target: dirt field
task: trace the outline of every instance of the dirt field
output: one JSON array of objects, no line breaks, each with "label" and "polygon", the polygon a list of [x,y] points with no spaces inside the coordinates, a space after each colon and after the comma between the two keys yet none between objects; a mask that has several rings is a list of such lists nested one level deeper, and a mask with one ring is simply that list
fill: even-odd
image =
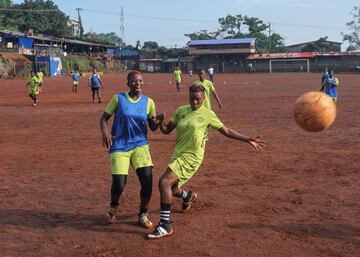
[{"label": "dirt field", "polygon": [[[121,212],[118,224],[109,226],[105,222],[105,214],[108,206],[111,180],[106,149],[102,147],[99,130],[99,119],[110,97],[118,91],[126,90],[125,75],[104,75],[104,104],[92,104],[86,78],[81,78],[78,94],[71,93],[71,80],[67,78],[47,79],[37,107],[33,107],[23,80],[0,80],[0,130],[1,157],[0,168],[0,256],[190,256],[270,256],[279,257],[360,256],[360,75],[338,74],[340,80],[337,118],[331,129],[318,133],[310,133],[301,130],[294,122],[292,108],[295,99],[305,92],[320,89],[320,74],[215,74],[216,89],[224,104],[223,110],[219,110],[213,100],[214,109],[225,125],[249,135],[260,135],[269,142],[265,153],[258,153],[246,144],[226,138],[216,131],[210,132],[205,159],[199,171],[185,188],[197,191],[199,198],[189,213],[180,214],[181,201],[174,201],[172,212],[174,236],[156,241],[145,240],[144,236],[148,231],[136,225],[139,200],[139,185],[135,173],[131,171],[126,191],[121,203]],[[155,100],[158,111],[165,111],[169,118],[178,105],[187,104],[187,89],[178,94],[169,74],[145,74],[144,92]],[[154,187],[149,218],[158,223],[160,206],[157,182],[171,156],[175,141],[175,134],[163,135],[158,131],[149,135],[154,166]],[[186,85],[190,84],[190,78],[185,76]]]}]

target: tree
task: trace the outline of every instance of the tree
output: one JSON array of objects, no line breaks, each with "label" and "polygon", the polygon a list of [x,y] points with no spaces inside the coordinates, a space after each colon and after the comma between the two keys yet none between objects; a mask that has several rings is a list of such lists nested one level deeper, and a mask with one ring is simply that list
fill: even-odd
[{"label": "tree", "polygon": [[310,43],[305,46],[301,49],[301,52],[325,52],[330,51],[331,46],[327,43],[327,41],[328,37],[326,36],[327,37],[322,37],[317,40],[318,41],[312,42]]},{"label": "tree", "polygon": [[114,45],[122,47],[126,46],[125,45],[121,38],[118,36],[117,36],[115,32],[105,33],[100,33],[98,34],[94,32],[89,32],[84,35],[82,39],[84,39],[93,42],[105,44]]},{"label": "tree", "polygon": [[351,20],[345,24],[350,32],[349,34],[342,33],[343,37],[343,41],[348,41],[349,45],[347,49],[347,51],[351,51],[360,50],[360,7],[355,6],[352,13],[351,14]]},{"label": "tree", "polygon": [[159,47],[158,43],[153,41],[145,41],[143,45],[143,48],[148,49],[158,49]]},{"label": "tree", "polygon": [[185,34],[185,36],[190,38],[192,40],[203,40],[212,39],[216,39],[216,36],[214,32],[209,32],[206,30],[201,30],[198,32],[191,33],[189,34]]},{"label": "tree", "polygon": [[[36,33],[41,33],[57,37],[63,37],[71,35],[71,27],[67,23],[69,17],[64,14],[53,1],[49,0],[24,0],[24,3],[12,5],[8,7],[9,11],[3,11],[3,17],[2,22],[8,27],[12,27],[19,31],[24,31],[30,27],[33,28]],[[38,10],[47,10],[42,12],[38,12]],[[11,9],[18,10],[13,12]]]}]

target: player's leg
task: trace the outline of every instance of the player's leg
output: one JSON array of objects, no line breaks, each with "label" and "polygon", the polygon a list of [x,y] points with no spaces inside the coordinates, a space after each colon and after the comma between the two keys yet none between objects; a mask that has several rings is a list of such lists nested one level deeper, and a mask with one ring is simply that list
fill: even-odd
[{"label": "player's leg", "polygon": [[172,228],[170,224],[170,219],[171,207],[173,196],[172,189],[173,185],[177,184],[179,180],[176,174],[168,167],[165,172],[162,176],[159,181],[160,199],[160,206],[161,210],[160,215],[160,221],[153,232],[147,235],[147,239],[155,239],[171,235],[173,232]]},{"label": "player's leg", "polygon": [[173,185],[172,190],[173,196],[180,198],[182,198],[183,202],[182,207],[182,212],[186,212],[190,209],[192,204],[197,198],[197,194],[194,192],[190,191],[186,191],[183,189],[178,187],[178,185]]},{"label": "player's leg", "polygon": [[108,210],[107,217],[108,223],[112,224],[116,222],[116,214],[118,209],[119,203],[120,198],[124,191],[127,182],[127,178],[130,162],[131,151],[127,152],[115,152],[110,154],[110,161],[112,177],[111,194],[111,199],[110,206]]},{"label": "player's leg", "polygon": [[153,165],[148,144],[143,146],[137,147],[134,149],[130,159],[131,165],[136,171],[141,187],[140,192],[140,208],[139,212],[138,219],[140,225],[146,228],[153,228],[153,223],[149,220],[148,215],[148,206],[151,199],[152,193],[152,186],[153,178],[152,171]]},{"label": "player's leg", "polygon": [[180,83],[178,82],[176,82],[176,88],[179,93],[180,91]]},{"label": "player's leg", "polygon": [[94,104],[95,102],[95,93],[96,89],[92,88],[91,87],[92,93],[92,100]]},{"label": "player's leg", "polygon": [[110,206],[108,211],[107,218],[109,224],[113,224],[116,223],[116,214],[119,204],[119,199],[123,192],[127,182],[127,175],[112,175],[111,197],[111,199]]},{"label": "player's leg", "polygon": [[140,208],[138,216],[139,216],[139,224],[144,227],[147,228],[151,228],[153,227],[153,223],[149,220],[148,215],[148,206],[150,202],[152,194],[152,184],[153,180],[152,171],[153,166],[147,166],[149,167],[145,167],[136,169],[136,171],[140,184],[141,184],[140,195],[141,202],[140,203]]},{"label": "player's leg", "polygon": [[97,95],[99,104],[100,103],[102,103],[101,98],[100,89],[97,89]]}]

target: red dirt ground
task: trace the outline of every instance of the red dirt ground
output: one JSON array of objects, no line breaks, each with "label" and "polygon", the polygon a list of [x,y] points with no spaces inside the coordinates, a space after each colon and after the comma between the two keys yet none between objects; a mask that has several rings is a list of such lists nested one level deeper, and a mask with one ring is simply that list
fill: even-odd
[{"label": "red dirt ground", "polygon": [[[224,103],[223,110],[219,110],[214,102],[214,109],[225,125],[249,135],[260,135],[269,142],[265,153],[258,153],[247,144],[226,138],[215,131],[210,132],[204,164],[185,188],[195,190],[199,197],[188,214],[179,213],[181,201],[174,201],[172,216],[174,235],[157,241],[144,240],[144,236],[148,231],[136,225],[139,201],[137,176],[131,171],[125,194],[122,199],[120,219],[116,225],[105,225],[105,213],[108,206],[111,180],[106,149],[102,147],[99,130],[99,119],[110,97],[118,91],[126,90],[125,74],[104,76],[104,104],[90,103],[90,92],[86,84],[86,78],[81,79],[78,94],[71,93],[71,80],[67,78],[47,79],[37,108],[32,107],[23,79],[1,80],[0,119],[1,160],[0,165],[0,256],[216,256],[270,256],[279,257],[360,256],[360,75],[338,74],[340,80],[337,119],[331,128],[318,134],[302,131],[294,122],[292,108],[295,99],[307,91],[318,90],[320,86],[320,74],[218,74],[215,78],[217,91]],[[187,90],[177,93],[173,84],[168,84],[172,74],[144,74],[145,83],[144,92],[155,100],[158,111],[166,111],[169,118],[178,105],[187,104]],[[175,134],[163,135],[158,131],[149,135],[152,155],[155,166],[153,198],[151,204],[150,218],[157,223],[159,216],[159,193],[156,185],[173,151]],[[186,85],[190,84],[190,78],[185,76]]]}]

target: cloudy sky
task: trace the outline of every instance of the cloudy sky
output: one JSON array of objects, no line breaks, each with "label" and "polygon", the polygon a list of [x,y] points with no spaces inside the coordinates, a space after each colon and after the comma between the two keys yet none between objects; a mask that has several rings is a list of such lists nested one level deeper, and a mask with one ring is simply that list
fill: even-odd
[{"label": "cloudy sky", "polygon": [[[267,23],[271,23],[272,31],[282,35],[285,39],[285,45],[315,40],[325,36],[332,41],[342,42],[341,32],[347,32],[345,24],[351,18],[350,14],[355,6],[360,6],[360,2],[356,0],[331,1],[327,0],[219,0],[215,1],[209,0],[205,1],[183,0],[179,1],[159,0],[101,0],[54,0],[61,10],[72,18],[77,19],[75,8],[82,8],[82,16],[85,32],[93,31],[98,33],[103,32],[115,32],[120,35],[120,11],[123,7],[124,17],[124,39],[126,43],[134,45],[137,40],[143,41],[155,41],[164,46],[184,46],[189,39],[184,34],[201,30],[216,31],[219,27],[218,18],[238,14],[257,17]],[[18,0],[13,0],[12,3],[19,3],[24,1]]]}]

